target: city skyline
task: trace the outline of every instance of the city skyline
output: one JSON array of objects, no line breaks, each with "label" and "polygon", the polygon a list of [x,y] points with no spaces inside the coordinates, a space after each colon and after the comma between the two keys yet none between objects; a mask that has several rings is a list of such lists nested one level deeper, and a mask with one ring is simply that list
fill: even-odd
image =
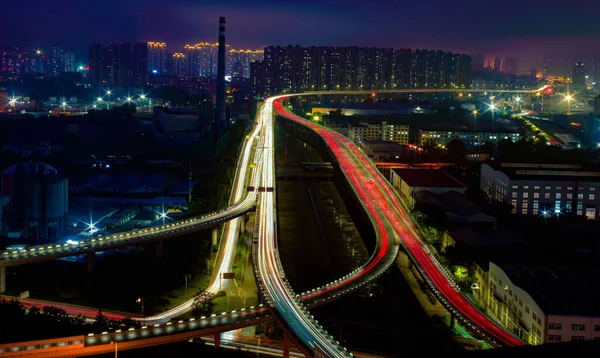
[{"label": "city skyline", "polygon": [[[78,56],[83,56],[91,42],[142,41],[166,41],[171,49],[183,48],[185,44],[215,40],[214,19],[221,15],[228,18],[228,43],[235,47],[256,48],[271,45],[299,44],[305,46],[364,46],[432,49],[473,54],[481,52],[488,56],[518,56],[523,68],[541,68],[544,55],[571,55],[578,57],[598,56],[598,6],[590,1],[576,0],[565,6],[564,2],[549,0],[540,5],[511,1],[496,9],[482,8],[480,2],[465,0],[460,8],[453,4],[436,0],[415,4],[401,4],[396,1],[378,0],[365,7],[361,2],[317,1],[274,3],[259,0],[250,5],[237,1],[222,5],[183,1],[166,6],[155,0],[143,4],[132,1],[123,4],[110,0],[91,8],[89,4],[71,1],[60,9],[50,9],[41,13],[29,13],[24,7],[45,6],[38,0],[26,4],[12,3],[7,5],[10,16],[0,24],[0,32],[12,34],[8,45],[14,44],[26,47],[57,45],[75,50]],[[47,18],[66,25],[62,26],[48,26]],[[391,11],[381,11],[384,6]],[[91,14],[82,18],[81,13]]]}]

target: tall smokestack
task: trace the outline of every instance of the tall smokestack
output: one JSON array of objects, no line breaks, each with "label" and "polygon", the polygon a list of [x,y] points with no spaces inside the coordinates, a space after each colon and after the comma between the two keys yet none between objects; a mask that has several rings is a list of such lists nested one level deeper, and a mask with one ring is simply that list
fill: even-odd
[{"label": "tall smokestack", "polygon": [[227,127],[226,118],[225,91],[225,56],[226,52],[225,37],[225,26],[226,22],[225,17],[220,17],[219,22],[219,40],[218,57],[217,80],[216,107],[216,116],[217,126],[220,136]]}]

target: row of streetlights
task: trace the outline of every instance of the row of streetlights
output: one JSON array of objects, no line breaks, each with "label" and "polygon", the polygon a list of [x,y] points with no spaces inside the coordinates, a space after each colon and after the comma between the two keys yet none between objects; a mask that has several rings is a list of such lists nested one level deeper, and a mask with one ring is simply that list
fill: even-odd
[{"label": "row of streetlights", "polygon": [[[93,108],[95,109],[99,107],[100,103],[104,101],[103,96],[98,96],[96,100],[97,103],[93,104]],[[146,95],[144,94],[140,94],[136,100],[142,104],[142,110],[143,108],[143,101],[147,99]],[[112,93],[112,91],[107,89],[106,94],[108,97],[108,101],[105,101],[106,103],[106,108],[109,109],[110,100],[110,96]],[[129,104],[133,101],[135,101],[133,97],[128,95],[125,99],[125,101]]]}]

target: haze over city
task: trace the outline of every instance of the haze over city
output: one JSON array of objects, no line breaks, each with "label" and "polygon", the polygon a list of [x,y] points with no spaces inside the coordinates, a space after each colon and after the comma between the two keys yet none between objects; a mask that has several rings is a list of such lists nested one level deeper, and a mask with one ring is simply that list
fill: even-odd
[{"label": "haze over city", "polygon": [[[592,0],[503,1],[495,6],[489,2],[470,0],[456,2],[440,0],[422,1],[377,0],[366,2],[357,0],[337,1],[232,1],[224,2],[183,0],[178,2],[151,1],[126,1],[110,0],[99,2],[69,0],[62,2],[60,6],[46,8],[46,1],[33,0],[25,2],[12,1],[5,5],[5,16],[0,24],[0,33],[11,35],[2,42],[24,46],[60,46],[73,49],[78,55],[84,55],[91,41],[113,42],[118,41],[164,41],[173,49],[214,38],[213,18],[224,15],[228,18],[229,44],[236,47],[256,48],[268,45],[283,45],[287,44],[345,46],[349,45],[406,48],[440,49],[448,51],[475,54],[479,52],[492,56],[519,56],[522,69],[541,68],[543,55],[572,55],[581,57],[598,56],[599,12],[597,2]],[[45,11],[33,11],[42,7]]]}]

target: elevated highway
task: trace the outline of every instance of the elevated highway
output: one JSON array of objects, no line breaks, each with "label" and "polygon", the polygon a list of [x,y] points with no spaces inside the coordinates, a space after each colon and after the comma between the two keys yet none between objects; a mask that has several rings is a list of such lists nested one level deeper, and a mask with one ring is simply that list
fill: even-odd
[{"label": "elevated highway", "polygon": [[[327,302],[354,291],[373,281],[391,265],[401,244],[426,281],[443,304],[470,329],[495,345],[523,345],[522,341],[506,331],[482,313],[457,288],[451,277],[439,263],[419,237],[393,189],[369,159],[357,148],[344,137],[323,127],[287,112],[281,105],[281,101],[293,95],[285,95],[268,99],[259,114],[255,128],[263,128],[261,143],[255,146],[265,149],[262,158],[256,157],[262,165],[255,171],[262,174],[255,180],[260,180],[259,186],[266,189],[257,193],[258,203],[257,222],[259,235],[255,243],[256,267],[259,284],[271,312],[296,344],[307,354],[325,356],[349,356],[348,351],[337,343],[314,319],[306,309]],[[287,282],[277,251],[273,146],[272,131],[273,109],[280,115],[303,126],[320,136],[327,145],[356,194],[362,201],[363,208],[368,214],[377,234],[377,247],[369,261],[349,274],[333,282],[300,295],[295,294]],[[267,308],[261,307],[248,310],[242,316],[237,312],[221,314],[220,321],[212,319],[218,316],[199,319],[206,324],[202,327],[189,323],[197,320],[177,322],[178,330],[185,326],[196,333],[174,336],[179,333],[173,328],[160,329],[161,325],[143,327],[173,337],[160,340],[139,333],[134,329],[128,329],[127,339],[137,343],[122,348],[129,349],[173,342],[187,337],[204,335],[259,323],[255,319],[269,319]],[[124,340],[126,335],[119,331],[88,336],[83,343],[76,339],[70,341],[74,344],[83,344],[82,349],[92,345],[105,346],[96,350],[100,352],[111,352],[110,342]],[[31,355],[34,350],[52,348],[26,342],[0,346],[0,355],[9,354],[9,350],[20,355]],[[297,95],[365,94],[372,91],[337,91],[333,92],[312,92]],[[458,90],[411,90],[403,92],[459,92]],[[545,86],[537,91],[493,91],[498,92],[533,93],[545,90]],[[66,338],[59,346],[69,345]],[[164,327],[175,325],[169,321]],[[461,92],[485,92],[462,90]]]},{"label": "elevated highway", "polygon": [[[419,236],[412,222],[408,212],[389,183],[360,149],[340,134],[289,112],[281,102],[289,97],[305,95],[324,95],[324,93],[304,93],[277,97],[274,105],[277,113],[286,119],[306,127],[324,140],[344,172],[357,191],[364,187],[369,188],[366,196],[361,195],[365,205],[373,207],[368,211],[373,218],[378,235],[379,253],[383,252],[380,241],[390,237],[397,238],[410,259],[434,293],[451,314],[462,322],[466,328],[495,346],[519,346],[525,343],[478,309],[472,301],[458,288],[451,275],[442,265]],[[534,91],[494,91],[508,93],[533,93],[546,90],[546,86]],[[326,94],[351,94],[356,92],[334,91]],[[419,91],[408,90],[392,92],[429,92],[425,90]],[[434,90],[430,92],[452,92],[453,91]],[[388,224],[395,235],[386,234],[390,229]]]}]

